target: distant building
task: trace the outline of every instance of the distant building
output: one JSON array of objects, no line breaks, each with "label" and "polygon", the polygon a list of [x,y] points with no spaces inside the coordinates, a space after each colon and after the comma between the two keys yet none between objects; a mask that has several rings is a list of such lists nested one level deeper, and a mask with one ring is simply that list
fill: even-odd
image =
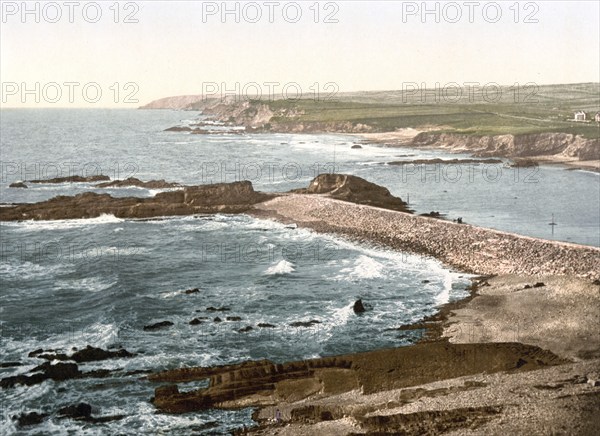
[{"label": "distant building", "polygon": [[586,121],[587,115],[584,111],[576,111],[574,115],[574,120],[577,121]]},{"label": "distant building", "polygon": [[595,121],[600,123],[600,111],[598,112],[596,112],[595,117],[594,116]]}]

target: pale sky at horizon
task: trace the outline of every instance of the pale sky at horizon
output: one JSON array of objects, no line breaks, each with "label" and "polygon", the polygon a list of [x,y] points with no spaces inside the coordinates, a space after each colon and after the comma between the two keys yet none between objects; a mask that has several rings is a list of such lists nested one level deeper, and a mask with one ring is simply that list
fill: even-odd
[{"label": "pale sky at horizon", "polygon": [[[481,1],[475,9],[473,24],[468,21],[468,2],[454,2],[464,14],[457,23],[444,22],[443,7],[451,20],[455,11],[445,2],[439,2],[440,22],[436,24],[434,15],[425,15],[426,23],[422,23],[420,11],[403,19],[403,8],[420,7],[422,2],[338,2],[337,23],[323,23],[324,16],[334,8],[320,1],[319,23],[313,23],[313,2],[298,2],[303,15],[297,23],[287,22],[282,15],[283,6],[293,2],[281,1],[275,9],[274,23],[268,23],[266,2],[258,1],[264,17],[257,23],[233,22],[233,15],[223,24],[219,14],[210,16],[203,22],[202,8],[220,7],[222,2],[192,2],[138,1],[137,23],[114,23],[113,1],[99,3],[103,14],[96,24],[83,19],[81,8],[91,2],[81,1],[70,24],[66,2],[56,2],[63,15],[57,23],[46,22],[42,8],[51,21],[55,16],[55,9],[46,2],[29,2],[27,7],[40,9],[40,23],[36,23],[34,14],[26,15],[24,24],[19,10],[11,14],[22,2],[3,2],[0,35],[0,75],[3,93],[2,107],[136,107],[162,97],[202,93],[203,83],[225,83],[228,89],[254,82],[261,84],[263,91],[269,91],[264,82],[279,82],[278,92],[284,83],[297,82],[306,95],[312,83],[336,82],[340,92],[401,89],[403,83],[416,82],[432,87],[436,84],[473,82],[506,84],[534,82],[538,84],[600,82],[600,3],[596,1],[578,2],[518,2],[519,22],[514,23],[514,2],[498,2],[502,15],[497,23],[486,22],[481,9],[488,7],[489,16],[493,17],[491,2]],[[103,97],[96,103],[87,103],[81,96],[81,87],[87,83],[97,83]],[[21,83],[30,89],[40,86],[40,104],[34,102],[35,94],[28,94],[23,105]],[[136,88],[122,89],[128,81],[137,84],[136,103],[124,103],[124,96]],[[47,100],[41,88],[52,82],[58,83],[63,98],[52,104],[56,89],[47,86]],[[74,88],[75,102],[69,103],[67,82],[79,82]],[[119,22],[133,9],[124,10],[126,2],[120,2]],[[538,6],[534,16],[539,23],[524,23],[525,17],[535,10]],[[114,100],[114,82],[119,83],[120,91],[117,104]],[[237,2],[241,11],[244,6],[249,15],[252,11],[246,2]],[[436,2],[429,2],[427,7],[434,8]]]}]

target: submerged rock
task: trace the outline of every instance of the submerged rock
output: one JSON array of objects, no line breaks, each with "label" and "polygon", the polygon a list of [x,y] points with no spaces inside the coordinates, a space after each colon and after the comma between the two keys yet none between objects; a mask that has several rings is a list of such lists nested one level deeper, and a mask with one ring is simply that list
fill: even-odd
[{"label": "submerged rock", "polygon": [[135,356],[131,353],[124,349],[120,349],[116,351],[112,351],[104,350],[100,348],[96,348],[89,345],[85,349],[75,352],[71,357],[71,359],[79,363],[82,362],[86,362],[104,360],[114,358],[127,358]]},{"label": "submerged rock", "polygon": [[16,182],[14,182],[9,185],[9,188],[28,188],[26,184],[20,181]]},{"label": "submerged rock", "polygon": [[18,384],[29,386],[37,384],[49,379],[57,381],[62,381],[82,376],[82,372],[79,370],[77,365],[73,363],[57,363],[55,366],[47,362],[33,369],[30,376],[24,374],[3,378],[0,382],[0,387],[5,388],[13,387]]},{"label": "submerged rock", "polygon": [[27,426],[40,424],[49,414],[34,412],[27,412],[29,413],[24,413],[17,415],[12,416],[12,419],[17,421],[17,424],[22,427]]},{"label": "submerged rock", "polygon": [[92,410],[92,406],[86,403],[78,403],[80,404],[64,407],[58,410],[57,414],[62,417],[75,418],[73,419],[87,418],[91,417]]},{"label": "submerged rock", "polygon": [[163,130],[163,131],[168,132],[174,132],[189,131],[193,130],[190,127],[186,126],[174,126]]},{"label": "submerged rock", "polygon": [[216,308],[212,306],[206,308],[206,311],[213,312],[218,311],[222,312],[225,311],[229,311],[232,310],[228,307],[222,307]]},{"label": "submerged rock", "polygon": [[31,183],[48,184],[69,183],[97,182],[110,180],[110,177],[105,175],[98,175],[86,176],[72,175],[74,176],[52,178],[50,179],[46,179],[30,180],[27,182]]},{"label": "submerged rock", "polygon": [[309,321],[298,321],[290,323],[290,326],[295,327],[310,327],[315,324],[319,324],[322,322],[318,320],[311,320]]},{"label": "submerged rock", "polygon": [[167,327],[174,326],[173,322],[169,321],[162,321],[157,323],[149,325],[144,326],[143,329],[145,331],[151,331],[161,329]]},{"label": "submerged rock", "polygon": [[177,183],[166,182],[165,180],[157,180],[143,181],[134,177],[130,177],[123,180],[116,180],[108,182],[98,184],[95,186],[99,188],[118,187],[128,187],[132,186],[145,188],[152,189],[166,189],[170,188],[181,187],[181,185]]}]

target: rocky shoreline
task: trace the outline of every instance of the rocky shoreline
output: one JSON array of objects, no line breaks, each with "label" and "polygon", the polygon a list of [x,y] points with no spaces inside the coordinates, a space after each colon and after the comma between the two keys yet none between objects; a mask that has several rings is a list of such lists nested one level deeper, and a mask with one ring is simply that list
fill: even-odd
[{"label": "rocky shoreline", "polygon": [[[90,193],[72,197],[57,197],[46,202],[0,208],[0,220],[86,218],[106,213],[132,218],[203,213],[243,213],[305,227],[395,249],[432,256],[461,271],[486,275],[475,279],[470,298],[441,307],[438,315],[401,329],[424,331],[422,342],[412,346],[278,364],[265,360],[206,368],[181,368],[148,375],[146,382],[157,384],[152,402],[161,413],[184,413],[213,408],[233,409],[255,407],[254,418],[259,426],[239,430],[239,434],[339,435],[344,434],[499,434],[557,428],[566,433],[588,434],[600,424],[596,411],[600,403],[600,345],[596,339],[600,325],[595,308],[600,307],[600,248],[543,240],[410,214],[405,203],[384,188],[354,176],[327,174],[316,177],[306,189],[271,196],[254,191],[250,182],[200,186],[184,186],[148,199],[129,197],[121,199]],[[49,378],[60,380],[83,377],[102,377],[105,373],[82,373],[74,363],[61,363],[40,365],[41,374],[3,380],[4,385],[29,384]],[[207,388],[181,392],[176,383],[210,379]],[[100,350],[85,350],[95,358],[109,358],[117,354]],[[79,353],[72,356],[48,355],[48,359],[78,360]]]}]

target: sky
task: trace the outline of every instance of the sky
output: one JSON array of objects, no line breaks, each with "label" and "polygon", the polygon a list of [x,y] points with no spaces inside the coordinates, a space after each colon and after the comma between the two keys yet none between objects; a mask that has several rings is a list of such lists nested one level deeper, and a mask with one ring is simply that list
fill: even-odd
[{"label": "sky", "polygon": [[60,2],[1,1],[0,78],[2,85],[1,107],[137,107],[158,98],[177,95],[239,92],[291,96],[370,90],[397,90],[415,83],[429,88],[450,83],[538,84],[600,82],[600,1],[496,2],[310,1],[204,2],[200,1]]}]

